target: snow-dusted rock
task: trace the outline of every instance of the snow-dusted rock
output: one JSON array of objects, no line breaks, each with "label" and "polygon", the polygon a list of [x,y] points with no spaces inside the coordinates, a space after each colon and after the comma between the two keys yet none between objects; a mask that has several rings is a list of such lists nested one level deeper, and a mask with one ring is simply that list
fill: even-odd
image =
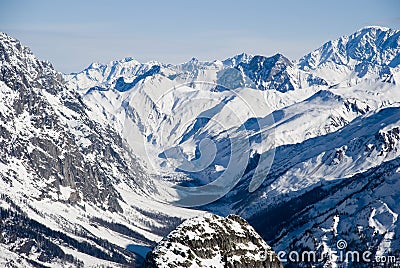
[{"label": "snow-dusted rock", "polygon": [[277,255],[274,252],[248,223],[243,219],[235,215],[230,215],[225,218],[208,213],[207,214],[187,220],[180,225],[164,239],[146,256],[145,267],[209,267],[261,267],[278,268],[282,267]]}]

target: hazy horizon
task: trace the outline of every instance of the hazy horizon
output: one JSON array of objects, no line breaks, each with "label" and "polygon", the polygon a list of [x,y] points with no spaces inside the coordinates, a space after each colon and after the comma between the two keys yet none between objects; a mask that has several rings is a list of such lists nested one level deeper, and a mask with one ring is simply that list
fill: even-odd
[{"label": "hazy horizon", "polygon": [[93,62],[106,63],[110,61],[131,57],[141,62],[153,60],[174,64],[188,61],[194,57],[202,61],[221,60],[243,52],[251,54],[271,55],[280,53],[293,60],[297,59],[320,46],[326,41],[350,34],[365,26],[375,25],[400,29],[400,18],[397,13],[400,8],[400,2],[393,0],[379,1],[375,0],[347,2],[343,0],[331,2],[306,1],[302,2],[290,1],[251,1],[236,3],[225,1],[214,2],[209,0],[198,2],[174,1],[168,2],[158,1],[146,2],[124,1],[111,2],[105,1],[75,1],[61,2],[48,0],[42,1],[22,0],[10,1],[0,0],[0,30],[20,40],[24,45],[29,46],[40,59],[51,61],[58,70],[66,73],[79,71],[85,68]]}]

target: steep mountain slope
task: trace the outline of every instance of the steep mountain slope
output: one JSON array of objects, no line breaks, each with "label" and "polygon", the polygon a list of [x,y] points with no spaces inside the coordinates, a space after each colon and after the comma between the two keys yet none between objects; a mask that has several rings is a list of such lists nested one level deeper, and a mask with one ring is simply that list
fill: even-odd
[{"label": "steep mountain slope", "polygon": [[146,257],[145,267],[266,267],[275,268],[282,267],[277,256],[272,250],[245,220],[235,215],[230,215],[225,218],[211,214],[207,214],[186,221],[180,225],[156,246]]},{"label": "steep mountain slope", "polygon": [[[48,62],[43,62],[36,59],[29,49],[23,46],[16,40],[2,33],[0,37],[0,96],[2,104],[0,110],[0,139],[1,231],[1,243],[5,245],[5,250],[22,254],[33,263],[78,263],[93,264],[105,262],[110,264],[139,264],[143,259],[138,255],[126,250],[127,245],[150,245],[167,233],[170,227],[179,223],[182,217],[186,217],[195,213],[177,209],[159,203],[149,198],[147,204],[142,201],[154,188],[146,173],[118,134],[106,125],[102,126],[88,117],[89,109],[76,92],[67,88],[61,74],[57,73]],[[169,207],[169,215],[160,214],[161,207]]]},{"label": "steep mountain slope", "polygon": [[[208,205],[207,209],[222,214],[234,212],[246,218],[275,249],[287,252],[291,250],[303,251],[312,250],[321,255],[336,251],[336,244],[339,239],[345,239],[350,247],[346,250],[370,251],[373,257],[378,256],[397,255],[396,250],[399,244],[397,216],[400,212],[397,193],[398,187],[400,150],[399,119],[400,107],[388,107],[376,112],[368,113],[350,123],[338,131],[330,134],[309,139],[297,144],[281,146],[276,149],[274,161],[268,174],[259,189],[251,194],[245,194],[255,169],[249,171],[231,192],[213,204]],[[263,162],[257,164],[263,167]]]}]

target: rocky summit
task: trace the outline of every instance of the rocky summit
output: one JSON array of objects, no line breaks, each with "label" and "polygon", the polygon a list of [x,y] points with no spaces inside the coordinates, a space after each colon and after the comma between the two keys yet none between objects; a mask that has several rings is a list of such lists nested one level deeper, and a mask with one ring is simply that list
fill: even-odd
[{"label": "rocky summit", "polygon": [[181,224],[164,239],[150,252],[147,255],[144,266],[149,268],[162,267],[243,267],[252,267],[279,268],[283,267],[274,252],[249,224],[243,219],[236,215],[230,215],[225,218],[208,213],[207,214],[188,220]]}]

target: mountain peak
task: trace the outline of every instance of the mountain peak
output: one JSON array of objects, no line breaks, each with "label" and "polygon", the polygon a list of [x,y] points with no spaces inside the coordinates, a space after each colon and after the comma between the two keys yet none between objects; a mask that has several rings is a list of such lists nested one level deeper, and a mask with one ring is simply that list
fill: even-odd
[{"label": "mountain peak", "polygon": [[125,57],[125,58],[120,61],[123,62],[127,62],[132,61],[135,59],[132,57]]},{"label": "mountain peak", "polygon": [[[247,222],[239,216],[234,215],[230,215],[224,218],[207,212],[205,215],[187,220],[179,226],[157,245],[152,252],[147,255],[145,266],[149,268],[158,267],[246,267],[265,267],[278,268],[282,267],[275,253]],[[270,256],[275,258],[268,258]]]},{"label": "mountain peak", "polygon": [[11,40],[18,41],[18,40],[12,37],[4,32],[0,32],[0,40],[8,39]]},{"label": "mountain peak", "polygon": [[264,90],[270,89],[274,89],[279,91],[284,92],[295,89],[294,82],[292,81],[290,73],[288,72],[288,68],[292,67],[293,63],[283,55],[278,53],[270,57],[259,55],[254,56],[247,62],[242,62],[238,64],[236,68],[240,70],[250,78],[256,84],[257,88]]},{"label": "mountain peak", "polygon": [[392,29],[384,26],[378,26],[370,25],[372,26],[367,26],[363,27],[356,32],[370,31],[373,30],[388,31]]},{"label": "mountain peak", "polygon": [[89,69],[95,69],[100,67],[102,65],[98,62],[93,62],[86,68]]},{"label": "mountain peak", "polygon": [[[383,71],[378,71],[390,76],[390,74],[386,66],[395,67],[399,65],[400,43],[400,31],[390,29],[386,27],[376,26],[367,26],[357,31],[349,36],[345,35],[335,40],[327,42],[319,48],[308,54],[299,60],[299,66],[303,71],[311,70],[324,69],[324,73],[333,71],[338,68],[347,68],[349,72],[354,71],[356,76],[360,78],[364,77],[368,73],[376,73],[375,67]],[[345,73],[342,69],[339,73]],[[334,75],[331,72],[330,76]]]},{"label": "mountain peak", "polygon": [[196,57],[192,57],[190,61],[188,62],[194,63],[198,63],[199,61]]},{"label": "mountain peak", "polygon": [[[3,47],[4,51],[0,54],[4,57],[5,55],[6,54],[12,57],[17,56],[19,55],[17,54],[24,54],[29,55],[32,57],[34,57],[32,52],[29,48],[22,45],[19,40],[16,39],[10,36],[3,32],[0,32],[0,43]],[[18,58],[21,59],[21,57]]]},{"label": "mountain peak", "polygon": [[278,59],[288,59],[288,58],[284,56],[284,55],[280,53],[276,53],[276,54],[271,57],[271,58]]},{"label": "mountain peak", "polygon": [[241,63],[241,62],[248,63],[251,59],[253,56],[253,55],[243,52],[241,53],[236,55],[232,57],[226,59],[222,61],[224,65],[231,67],[233,67]]}]

